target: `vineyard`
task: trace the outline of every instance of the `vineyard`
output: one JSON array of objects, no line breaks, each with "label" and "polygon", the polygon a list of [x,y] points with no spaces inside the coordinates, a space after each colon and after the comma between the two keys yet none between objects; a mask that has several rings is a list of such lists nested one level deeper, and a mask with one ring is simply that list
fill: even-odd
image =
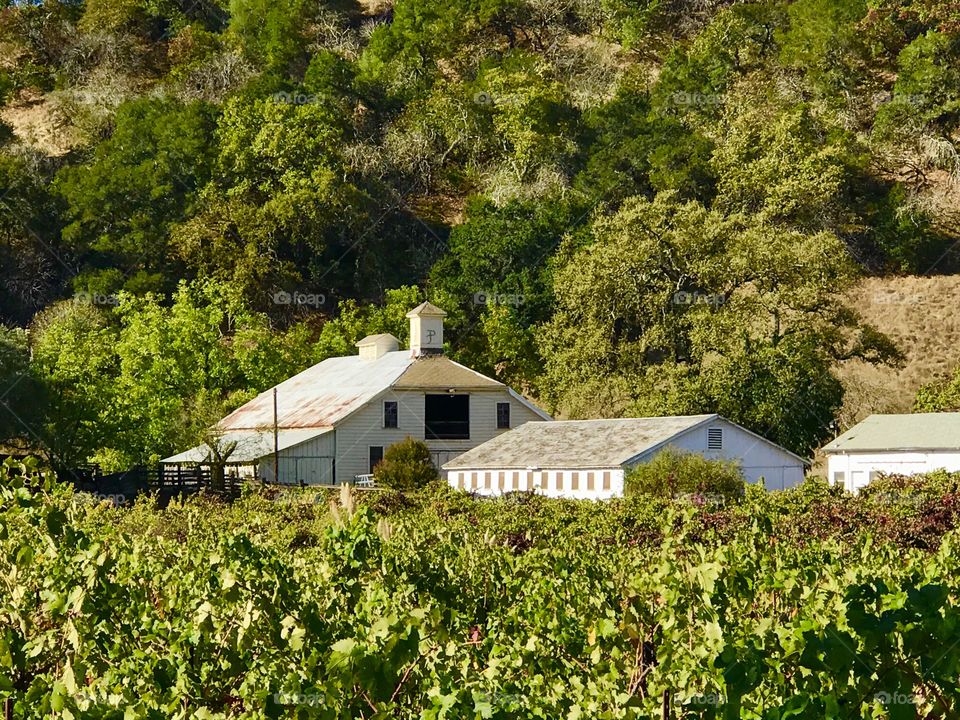
[{"label": "vineyard", "polygon": [[27,466],[6,464],[0,480],[0,698],[10,698],[14,718],[546,718],[950,718],[960,713],[960,611],[960,555],[952,528],[960,514],[960,476],[881,480],[862,498],[845,497],[814,481],[781,495],[750,488],[742,499],[717,506],[701,498],[632,498],[599,505],[522,496],[482,501],[442,487],[409,493],[252,490],[232,504],[202,495],[162,509],[147,501],[123,509],[76,492]]}]

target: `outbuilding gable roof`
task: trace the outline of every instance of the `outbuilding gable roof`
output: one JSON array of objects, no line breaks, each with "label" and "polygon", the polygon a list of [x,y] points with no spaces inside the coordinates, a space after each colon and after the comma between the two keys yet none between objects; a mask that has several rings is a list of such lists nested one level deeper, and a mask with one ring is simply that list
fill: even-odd
[{"label": "outbuilding gable roof", "polygon": [[823,453],[914,451],[960,451],[960,413],[920,413],[906,414],[872,415],[848,430],[823,448]]},{"label": "outbuilding gable roof", "polygon": [[529,468],[615,468],[676,437],[702,424],[718,418],[715,414],[708,415],[543,422],[530,422],[497,437],[455,458],[443,466],[445,470],[496,468],[524,469]]}]

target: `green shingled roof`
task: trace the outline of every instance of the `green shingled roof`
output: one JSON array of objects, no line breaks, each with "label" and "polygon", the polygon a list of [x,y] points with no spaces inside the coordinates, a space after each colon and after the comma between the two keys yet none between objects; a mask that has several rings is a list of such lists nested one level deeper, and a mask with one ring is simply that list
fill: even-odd
[{"label": "green shingled roof", "polygon": [[922,414],[873,415],[848,430],[822,449],[826,453],[875,451],[944,450],[960,450],[960,413],[920,413]]}]

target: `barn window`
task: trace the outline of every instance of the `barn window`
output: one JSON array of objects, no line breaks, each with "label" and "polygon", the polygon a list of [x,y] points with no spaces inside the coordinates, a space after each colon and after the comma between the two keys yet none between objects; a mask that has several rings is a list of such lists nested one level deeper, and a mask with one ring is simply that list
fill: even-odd
[{"label": "barn window", "polygon": [[383,459],[384,451],[384,446],[369,446],[369,472],[372,474],[376,465],[380,463]]},{"label": "barn window", "polygon": [[425,439],[470,439],[469,404],[469,395],[425,395]]},{"label": "barn window", "polygon": [[508,429],[511,427],[510,422],[510,402],[497,402],[497,429]]},{"label": "barn window", "polygon": [[383,424],[384,428],[398,428],[398,401],[384,401],[384,415]]},{"label": "barn window", "polygon": [[723,447],[723,433],[722,428],[708,428],[707,449],[710,450],[721,450]]}]

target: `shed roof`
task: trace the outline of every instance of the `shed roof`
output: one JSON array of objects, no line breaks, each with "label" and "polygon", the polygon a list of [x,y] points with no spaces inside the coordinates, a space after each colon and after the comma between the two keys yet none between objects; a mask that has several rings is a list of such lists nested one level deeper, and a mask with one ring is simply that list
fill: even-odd
[{"label": "shed roof", "polygon": [[[274,452],[274,436],[272,430],[237,430],[223,433],[217,442],[223,448],[235,442],[236,446],[226,460],[226,464],[245,464],[252,463]],[[284,450],[307,441],[331,430],[328,429],[286,429],[277,431],[277,449]],[[211,458],[211,449],[208,444],[204,443],[193,448],[162,460],[162,464],[187,464],[208,462]]]},{"label": "shed roof", "polygon": [[356,343],[355,346],[359,346],[368,344],[384,342],[399,345],[399,340],[393,335],[389,333],[380,333],[366,336]]},{"label": "shed roof", "polygon": [[960,413],[919,413],[908,414],[872,415],[848,430],[823,448],[824,453],[911,451],[960,451]]},{"label": "shed roof", "polygon": [[457,457],[443,466],[445,470],[500,468],[520,469],[533,467],[558,469],[597,468],[615,468],[699,425],[719,417],[713,413],[708,415],[542,422],[529,422],[512,431],[501,435]]}]

